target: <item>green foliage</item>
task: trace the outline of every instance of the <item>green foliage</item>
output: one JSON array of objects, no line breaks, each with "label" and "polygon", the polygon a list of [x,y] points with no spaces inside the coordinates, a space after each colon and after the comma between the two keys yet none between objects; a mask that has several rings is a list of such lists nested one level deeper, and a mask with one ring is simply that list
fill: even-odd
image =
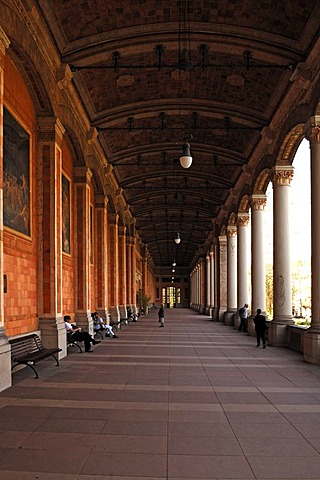
[{"label": "green foliage", "polygon": [[137,294],[137,304],[139,305],[140,311],[146,312],[150,301],[151,297],[147,297],[144,291],[141,288]]}]

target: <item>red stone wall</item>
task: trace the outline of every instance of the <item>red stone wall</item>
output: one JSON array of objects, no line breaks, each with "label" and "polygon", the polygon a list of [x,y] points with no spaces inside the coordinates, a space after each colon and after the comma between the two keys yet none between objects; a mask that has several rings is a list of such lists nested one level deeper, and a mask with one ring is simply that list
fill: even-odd
[{"label": "red stone wall", "polygon": [[35,162],[36,142],[36,118],[34,106],[26,86],[20,74],[6,55],[4,69],[4,105],[16,119],[30,134],[31,160],[30,170],[31,176],[31,238],[24,237],[17,232],[5,229],[4,234],[4,273],[7,277],[7,291],[4,295],[4,313],[6,333],[10,336],[19,334],[38,329],[37,310],[37,264],[36,247],[37,243],[36,206],[36,166]]}]

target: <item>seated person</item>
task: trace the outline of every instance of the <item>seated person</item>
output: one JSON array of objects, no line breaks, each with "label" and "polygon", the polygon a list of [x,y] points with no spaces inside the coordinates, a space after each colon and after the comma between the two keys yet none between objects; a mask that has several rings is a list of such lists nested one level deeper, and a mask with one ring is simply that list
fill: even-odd
[{"label": "seated person", "polygon": [[128,321],[132,321],[135,322],[137,321],[136,316],[137,315],[133,313],[130,306],[125,307],[127,308],[127,317]]},{"label": "seated person", "polygon": [[94,339],[93,339],[91,335],[87,332],[83,332],[81,328],[76,326],[71,323],[71,319],[70,315],[65,315],[64,318],[65,326],[67,333],[71,335],[72,339],[79,341],[83,341],[85,345],[85,352],[90,352],[94,351],[91,348],[91,343],[94,345],[98,344],[101,342]]},{"label": "seated person", "polygon": [[104,335],[107,337],[107,336],[111,336],[113,338],[118,338],[118,336],[114,333],[112,328],[111,326],[104,323],[102,318],[99,316],[97,312],[93,312],[95,313],[92,313],[92,317],[94,325],[94,330],[105,330],[108,332]]}]

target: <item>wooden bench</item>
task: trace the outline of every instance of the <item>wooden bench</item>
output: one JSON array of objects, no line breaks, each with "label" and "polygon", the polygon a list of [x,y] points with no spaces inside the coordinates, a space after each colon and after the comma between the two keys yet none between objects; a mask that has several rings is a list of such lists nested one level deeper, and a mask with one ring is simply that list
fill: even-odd
[{"label": "wooden bench", "polygon": [[62,350],[59,348],[48,349],[42,346],[40,337],[36,334],[30,334],[25,336],[17,338],[9,339],[9,343],[11,346],[11,360],[15,363],[12,367],[11,370],[19,364],[23,364],[30,367],[34,371],[36,376],[35,378],[39,377],[38,373],[34,365],[43,359],[52,356],[56,361],[57,366],[59,366],[59,362],[56,354]]}]

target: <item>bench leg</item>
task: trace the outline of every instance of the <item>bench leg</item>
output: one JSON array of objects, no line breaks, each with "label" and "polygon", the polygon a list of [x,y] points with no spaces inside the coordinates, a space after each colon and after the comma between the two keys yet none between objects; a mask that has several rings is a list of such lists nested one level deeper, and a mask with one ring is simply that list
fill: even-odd
[{"label": "bench leg", "polygon": [[59,362],[57,357],[55,357],[57,356],[53,354],[51,355],[56,361],[57,366],[59,366]]}]

